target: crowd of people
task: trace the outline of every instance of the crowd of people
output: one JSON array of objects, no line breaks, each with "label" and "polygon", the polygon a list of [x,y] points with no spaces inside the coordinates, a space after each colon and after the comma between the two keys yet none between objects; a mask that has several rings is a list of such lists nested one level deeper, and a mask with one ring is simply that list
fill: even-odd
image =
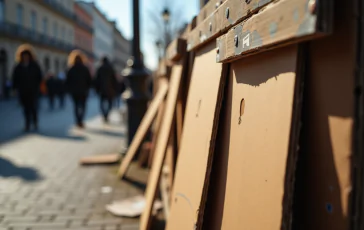
[{"label": "crowd of people", "polygon": [[100,108],[105,122],[108,122],[109,114],[112,108],[115,98],[125,90],[125,86],[123,82],[119,82],[113,67],[107,57],[103,57],[101,66],[97,70],[95,76],[92,77],[89,69],[86,64],[87,59],[83,53],[77,50],[70,52],[68,63],[68,69],[64,76],[56,75],[49,71],[44,77],[40,66],[35,57],[35,54],[31,47],[25,46],[18,50],[17,59],[17,63],[13,70],[12,77],[12,83],[13,89],[17,91],[18,98],[23,109],[25,125],[24,131],[28,132],[31,128],[38,130],[38,112],[39,96],[41,92],[46,93],[49,101],[49,108],[53,111],[55,99],[59,99],[60,108],[64,108],[64,100],[66,93],[70,93],[74,106],[74,115],[76,124],[79,128],[83,128],[87,102],[90,89],[94,87],[100,98]]}]

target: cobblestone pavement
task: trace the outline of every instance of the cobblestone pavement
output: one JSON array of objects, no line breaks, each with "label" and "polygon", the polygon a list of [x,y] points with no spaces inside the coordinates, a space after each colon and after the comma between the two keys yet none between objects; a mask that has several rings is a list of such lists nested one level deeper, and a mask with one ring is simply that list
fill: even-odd
[{"label": "cobblestone pavement", "polygon": [[[48,112],[46,104],[42,103],[40,132],[26,135],[21,135],[20,131],[22,126],[21,114],[15,101],[0,104],[0,226],[0,230],[33,230],[44,229],[48,230],[67,229],[127,230],[138,229],[138,219],[132,219],[115,217],[105,211],[105,205],[114,200],[124,198],[143,193],[138,187],[117,179],[115,175],[117,166],[102,166],[82,167],[78,165],[79,157],[118,151],[124,146],[124,139],[125,127],[120,124],[120,116],[116,111],[112,115],[112,122],[108,125],[104,125],[98,115],[98,103],[96,98],[91,98],[88,107],[88,118],[85,131],[72,128],[72,117],[71,104],[68,102],[66,109],[61,111]],[[143,180],[146,178],[146,172],[136,170],[135,175]]]}]

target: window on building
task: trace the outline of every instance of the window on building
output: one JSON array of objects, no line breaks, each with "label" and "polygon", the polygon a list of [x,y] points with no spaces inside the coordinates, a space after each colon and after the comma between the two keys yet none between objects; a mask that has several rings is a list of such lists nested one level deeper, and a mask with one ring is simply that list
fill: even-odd
[{"label": "window on building", "polygon": [[53,29],[53,34],[54,38],[58,38],[58,26],[56,22],[54,22]]},{"label": "window on building", "polygon": [[17,22],[19,25],[23,25],[23,6],[21,4],[17,4],[17,8],[16,12],[17,16]]},{"label": "window on building", "polygon": [[43,32],[46,36],[48,33],[48,20],[45,16],[43,19]]},{"label": "window on building", "polygon": [[35,11],[32,11],[31,14],[31,27],[33,31],[36,31],[37,29],[37,15]]},{"label": "window on building", "polygon": [[3,22],[5,18],[5,5],[4,0],[0,0],[0,22]]}]

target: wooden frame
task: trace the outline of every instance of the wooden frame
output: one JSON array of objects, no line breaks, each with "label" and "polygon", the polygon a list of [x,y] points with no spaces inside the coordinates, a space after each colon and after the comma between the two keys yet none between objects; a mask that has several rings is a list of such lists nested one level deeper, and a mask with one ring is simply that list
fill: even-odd
[{"label": "wooden frame", "polygon": [[149,107],[149,108],[144,116],[138,129],[129,147],[127,152],[120,165],[118,172],[118,176],[122,178],[124,177],[130,164],[145,136],[148,130],[151,125],[154,118],[168,90],[168,83],[165,81],[161,81],[159,87],[158,91],[155,97]]},{"label": "wooden frame", "polygon": [[146,201],[146,206],[144,211],[141,217],[141,230],[146,230],[150,228],[151,220],[152,208],[154,200],[155,199],[162,168],[165,156],[170,133],[172,125],[175,112],[175,108],[177,100],[178,93],[182,76],[182,74],[174,74],[174,69],[172,68],[171,78],[169,87],[170,86],[165,105],[165,109],[162,123],[158,138],[156,143],[153,162],[151,170],[149,176],[147,188],[145,193]]}]

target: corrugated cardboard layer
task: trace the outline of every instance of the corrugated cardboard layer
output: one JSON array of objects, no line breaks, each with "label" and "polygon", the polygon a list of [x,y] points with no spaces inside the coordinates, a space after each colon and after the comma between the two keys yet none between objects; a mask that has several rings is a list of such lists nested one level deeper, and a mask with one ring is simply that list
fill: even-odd
[{"label": "corrugated cardboard layer", "polygon": [[296,78],[297,46],[290,46],[240,60],[232,63],[230,71],[230,83],[232,87],[231,107],[226,109],[231,110],[229,142],[226,147],[229,153],[228,161],[227,178],[223,211],[222,229],[227,230],[243,229],[256,230],[277,230],[281,229],[283,210],[283,201],[285,189],[286,166],[289,150]]},{"label": "corrugated cardboard layer", "polygon": [[203,197],[204,188],[208,184],[205,180],[206,174],[211,166],[209,159],[214,146],[213,132],[217,125],[214,125],[219,113],[215,112],[221,102],[220,94],[221,92],[222,65],[215,62],[215,56],[216,52],[215,43],[213,42],[201,49],[197,51],[191,80],[185,116],[184,126],[176,171],[172,200],[170,216],[168,220],[166,229],[171,230],[180,230],[195,229],[197,226],[198,217],[204,207],[200,207]]}]

